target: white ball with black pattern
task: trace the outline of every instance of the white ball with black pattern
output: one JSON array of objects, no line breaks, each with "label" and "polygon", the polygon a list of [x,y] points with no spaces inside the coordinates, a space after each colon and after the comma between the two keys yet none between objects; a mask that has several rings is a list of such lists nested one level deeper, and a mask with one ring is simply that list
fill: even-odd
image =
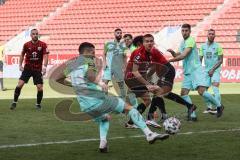
[{"label": "white ball with black pattern", "polygon": [[175,117],[171,117],[167,119],[166,119],[163,124],[163,128],[165,129],[166,133],[171,134],[175,134],[179,132],[181,127],[181,124],[180,120]]}]

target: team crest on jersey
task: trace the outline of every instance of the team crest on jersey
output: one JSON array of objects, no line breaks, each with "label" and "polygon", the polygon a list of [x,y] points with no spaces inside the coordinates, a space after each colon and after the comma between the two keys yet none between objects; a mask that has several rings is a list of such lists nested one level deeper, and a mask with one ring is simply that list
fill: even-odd
[{"label": "team crest on jersey", "polygon": [[108,46],[109,50],[110,50],[114,49],[115,45],[113,44],[109,44]]},{"label": "team crest on jersey", "polygon": [[42,49],[42,47],[38,47],[38,51],[41,51]]},{"label": "team crest on jersey", "polygon": [[138,55],[136,56],[134,61],[137,62],[139,62],[140,58],[140,55]]}]

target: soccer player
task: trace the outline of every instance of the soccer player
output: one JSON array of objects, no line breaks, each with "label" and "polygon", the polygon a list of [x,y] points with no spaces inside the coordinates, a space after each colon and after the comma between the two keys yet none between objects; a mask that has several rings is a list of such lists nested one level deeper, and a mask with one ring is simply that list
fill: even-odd
[{"label": "soccer player", "polygon": [[[144,112],[146,108],[151,102],[150,92],[154,94],[155,96],[160,98],[165,95],[167,95],[171,92],[175,75],[175,70],[173,66],[167,61],[160,51],[153,47],[154,43],[154,38],[151,34],[147,34],[143,36],[143,45],[139,48],[135,50],[132,54],[128,63],[127,68],[125,74],[125,82],[131,91],[135,93],[137,97],[140,97],[145,103],[140,104],[137,108],[140,113]],[[152,84],[149,79],[155,72],[158,76],[156,84]],[[185,102],[180,96],[174,96],[177,94],[171,94],[171,99],[174,100],[179,98]],[[195,106],[189,103],[189,111],[192,110]],[[130,121],[127,123],[132,123]]]},{"label": "soccer player", "polygon": [[[214,93],[214,96],[217,101],[221,102],[221,97],[219,89],[220,81],[220,77],[221,65],[223,61],[223,50],[219,43],[214,42],[215,36],[215,30],[211,29],[209,29],[208,32],[208,41],[205,43],[201,45],[199,52],[200,57],[200,61],[202,61],[204,59],[205,66],[205,70],[207,75],[207,81],[209,88],[211,85]],[[206,100],[207,108],[203,113],[210,113],[215,114],[216,112],[217,111],[212,108],[212,104]]]},{"label": "soccer player", "polygon": [[120,91],[121,98],[125,98],[126,97],[126,93],[124,85],[124,82],[123,71],[125,67],[124,65],[126,61],[126,57],[127,58],[125,54],[126,47],[124,41],[121,41],[122,37],[122,30],[118,28],[114,30],[114,33],[115,39],[111,41],[106,42],[104,46],[104,54],[106,63],[106,67],[104,71],[103,79],[106,84],[108,84],[112,79],[112,75],[115,78],[118,84]]},{"label": "soccer player", "polygon": [[[163,98],[159,96],[154,96],[151,101],[151,106],[150,106],[147,118],[148,119],[146,122],[147,124],[156,128],[162,127],[159,124],[154,121],[153,115],[157,108],[156,107],[156,106],[160,109],[162,114],[162,118],[165,119],[167,118],[167,114],[165,108],[165,104]],[[174,93],[170,92],[165,95],[164,96],[164,97],[182,105],[186,106],[189,112],[191,112],[196,109],[196,106],[187,102],[180,96]],[[160,77],[157,77],[157,79],[161,78],[161,80],[159,82],[163,81],[168,82],[171,84],[173,84],[174,79],[175,75],[175,70],[173,66],[169,63],[164,66],[167,73],[162,73],[161,72]],[[138,36],[134,38],[133,43],[136,47],[140,48],[143,44],[143,36]],[[147,106],[143,103],[140,103],[137,108],[140,113],[142,113],[145,111],[146,107]],[[130,119],[125,125],[126,128],[135,128],[132,121]],[[188,112],[188,119],[188,120],[192,120],[189,114]],[[158,55],[159,53],[161,55],[162,53],[158,51]],[[160,85],[161,83],[157,84]],[[152,36],[150,35],[149,35],[150,37]],[[163,72],[165,70],[161,71]]]},{"label": "soccer player", "polygon": [[[38,39],[39,34],[37,29],[32,29],[31,32],[31,41],[27,42],[24,44],[22,52],[20,56],[19,66],[19,70],[23,72],[22,73],[20,77],[17,85],[14,92],[14,99],[11,105],[10,109],[12,110],[16,108],[18,99],[20,95],[22,87],[23,87],[26,82],[27,84],[31,76],[32,78],[33,76],[33,82],[35,86],[36,84],[37,90],[37,100],[36,107],[37,109],[41,109],[41,103],[43,96],[43,75],[45,75],[48,62],[48,57],[49,51],[48,51],[46,43],[43,42],[39,40]],[[25,64],[23,68],[23,61],[25,58]]]},{"label": "soccer player", "polygon": [[[223,112],[223,105],[221,105],[220,101],[214,98],[211,94],[207,92],[207,87],[208,85],[206,81],[206,77],[199,58],[196,44],[194,38],[190,36],[191,30],[191,26],[188,24],[183,24],[181,29],[182,35],[184,39],[181,43],[180,48],[178,53],[177,53],[171,49],[167,49],[172,55],[174,58],[170,59],[169,62],[174,62],[178,61],[183,60],[184,78],[182,85],[181,94],[184,99],[190,103],[192,103],[191,99],[188,94],[191,89],[196,89],[201,96],[202,96],[210,102],[217,106],[217,117],[221,117]],[[192,112],[192,117],[196,117],[196,112]]]},{"label": "soccer player", "polygon": [[108,152],[107,141],[107,136],[109,128],[109,113],[113,112],[118,113],[124,113],[130,116],[134,123],[142,130],[146,137],[147,141],[151,144],[160,139],[161,140],[168,138],[170,136],[167,134],[159,134],[151,131],[146,125],[142,117],[137,110],[127,103],[125,103],[120,97],[106,95],[105,93],[107,90],[107,85],[100,80],[102,80],[103,62],[95,57],[95,48],[93,44],[86,42],[79,45],[79,57],[75,60],[69,63],[66,63],[65,69],[62,69],[62,73],[57,77],[54,78],[61,79],[65,78],[70,74],[72,86],[76,93],[78,102],[82,111],[86,113],[94,119],[99,125],[100,139],[100,143],[99,148],[100,152]]},{"label": "soccer player", "polygon": [[136,49],[136,46],[133,45],[133,36],[130,34],[126,34],[122,37],[124,38],[124,42],[126,46],[126,51],[125,49],[126,56],[130,56],[132,52]]},{"label": "soccer player", "polygon": [[7,90],[4,88],[3,81],[3,69],[4,55],[4,45],[0,45],[0,91],[2,91]]}]

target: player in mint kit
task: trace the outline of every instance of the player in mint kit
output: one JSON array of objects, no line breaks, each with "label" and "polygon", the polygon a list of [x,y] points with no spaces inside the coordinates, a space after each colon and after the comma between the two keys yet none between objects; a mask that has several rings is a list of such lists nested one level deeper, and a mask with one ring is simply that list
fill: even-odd
[{"label": "player in mint kit", "polygon": [[106,84],[108,84],[110,80],[111,82],[113,75],[116,80],[118,84],[120,91],[121,98],[125,98],[126,96],[126,91],[124,85],[124,76],[123,71],[125,67],[124,65],[126,62],[126,52],[125,52],[127,48],[124,42],[125,41],[121,41],[122,37],[122,30],[118,28],[114,30],[114,33],[115,39],[110,41],[106,42],[104,46],[104,54],[106,63],[106,67],[104,70],[104,72],[103,79]]},{"label": "player in mint kit", "polygon": [[76,93],[78,102],[80,105],[81,110],[87,114],[99,124],[100,140],[100,144],[99,148],[101,152],[108,152],[107,141],[107,136],[109,128],[109,117],[108,113],[114,112],[115,113],[124,113],[130,116],[134,123],[142,130],[146,137],[147,141],[151,144],[155,142],[155,140],[162,140],[167,138],[170,136],[167,134],[159,134],[151,131],[146,125],[143,118],[136,109],[127,103],[124,102],[121,98],[114,96],[110,96],[106,94],[107,90],[107,85],[102,82],[103,62],[95,57],[95,48],[93,44],[86,42],[79,45],[79,52],[80,56],[75,59],[74,61],[66,63],[66,67],[62,69],[62,73],[55,79],[63,79],[70,75],[71,79],[72,86]]},{"label": "player in mint kit", "polygon": [[[174,62],[178,61],[183,60],[184,78],[182,85],[181,94],[184,99],[190,103],[192,103],[190,96],[188,95],[190,90],[197,90],[200,96],[201,95],[202,96],[210,102],[217,106],[217,117],[221,117],[222,116],[223,108],[224,108],[221,104],[219,100],[215,99],[211,94],[207,92],[208,82],[207,84],[206,76],[201,64],[199,57],[197,48],[196,43],[193,37],[190,36],[191,30],[191,26],[188,24],[183,24],[181,29],[182,35],[184,39],[181,43],[179,50],[180,52],[177,53],[170,49],[167,50],[172,54],[174,58],[170,59],[169,62]],[[193,112],[191,116],[197,118],[195,112]]]},{"label": "player in mint kit", "polygon": [[[205,43],[201,45],[199,52],[200,60],[202,61],[204,58],[205,69],[207,80],[208,86],[210,87],[211,85],[214,93],[214,96],[216,100],[221,102],[221,96],[219,90],[220,81],[220,77],[221,65],[223,61],[223,50],[219,43],[214,42],[215,36],[215,30],[211,29],[209,30],[208,31],[208,41]],[[206,113],[215,113],[214,109],[212,108],[212,104],[206,99],[205,99],[207,106],[207,110],[203,112]]]}]

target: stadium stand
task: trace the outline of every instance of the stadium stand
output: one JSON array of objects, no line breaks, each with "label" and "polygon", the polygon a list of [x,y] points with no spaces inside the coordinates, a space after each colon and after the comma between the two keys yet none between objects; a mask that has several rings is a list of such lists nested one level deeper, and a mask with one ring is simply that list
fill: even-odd
[{"label": "stadium stand", "polygon": [[[103,0],[99,1],[95,0],[43,0],[39,1],[35,0],[22,0],[18,1],[12,0],[8,0],[4,5],[0,6],[0,41],[7,41],[17,34],[30,26],[34,25],[52,12],[58,12],[53,17],[48,19],[43,23],[39,25],[40,33],[49,37],[47,41],[52,54],[60,54],[65,53],[73,54],[77,52],[78,44],[84,41],[92,41],[96,46],[97,52],[101,54],[103,47],[103,43],[107,40],[113,38],[113,30],[118,27],[122,28],[125,33],[131,33],[135,35],[155,32],[167,25],[172,25],[181,24],[184,22],[190,23],[192,26],[196,26],[199,22],[203,21],[205,17],[210,15],[212,11],[216,10],[218,6],[224,3],[224,0],[193,0],[190,2],[182,0],[166,0],[162,1],[156,0]],[[219,36],[216,40],[222,43],[228,54],[236,54],[240,53],[239,48],[239,40],[237,43],[237,38],[240,28],[240,1],[237,0],[235,5],[219,16],[218,20],[212,22],[211,27],[217,30]],[[198,35],[197,42],[200,43],[206,40],[206,29]],[[63,4],[68,2],[70,5],[64,7]],[[60,11],[56,11],[58,7],[61,7]]]},{"label": "stadium stand", "polygon": [[4,5],[0,5],[0,42],[6,42],[19,33],[20,33],[26,29],[30,26],[34,26],[37,22],[42,20],[44,17],[48,16],[50,12],[55,12],[56,8],[62,6],[64,2],[68,1],[66,0],[40,0],[42,1],[36,0],[7,0]]},{"label": "stadium stand", "polygon": [[205,41],[206,40],[207,30],[210,27],[216,30],[217,38],[216,36],[216,41],[221,43],[221,44],[225,50],[225,53],[229,55],[239,55],[240,53],[240,43],[239,39],[240,23],[240,1],[238,0],[233,4],[233,6],[227,9],[224,13],[219,15],[212,23],[207,25],[204,32],[199,32],[201,33],[198,37],[198,42],[201,43]]},{"label": "stadium stand", "polygon": [[113,38],[113,30],[118,27],[122,28],[125,34],[127,32],[135,35],[153,32],[159,30],[166,25],[177,24],[187,22],[194,26],[206,16],[220,4],[223,3],[223,0],[216,0],[212,1],[204,0],[194,0],[190,2],[182,1],[175,1],[169,0],[165,1],[151,0],[114,0],[110,1],[108,0],[96,1],[78,0],[50,21],[48,21],[46,25],[40,27],[43,34],[50,35],[49,46],[51,51],[61,53],[76,53],[76,49],[78,44],[83,41],[90,41],[95,43],[98,52],[101,53],[103,48],[103,42]]}]

